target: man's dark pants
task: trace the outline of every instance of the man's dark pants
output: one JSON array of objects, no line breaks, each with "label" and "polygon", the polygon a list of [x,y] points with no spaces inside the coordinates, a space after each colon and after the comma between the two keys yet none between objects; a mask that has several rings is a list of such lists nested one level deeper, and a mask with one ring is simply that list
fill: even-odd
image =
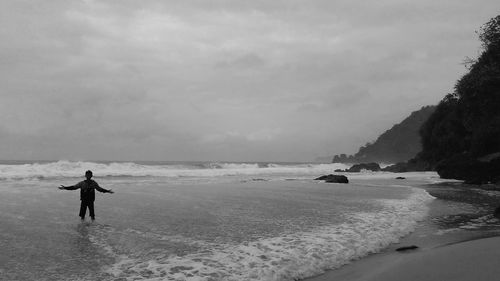
[{"label": "man's dark pants", "polygon": [[86,210],[88,206],[90,216],[93,220],[95,218],[94,209],[94,201],[86,200],[81,200],[81,203],[79,216],[83,219],[85,218]]}]

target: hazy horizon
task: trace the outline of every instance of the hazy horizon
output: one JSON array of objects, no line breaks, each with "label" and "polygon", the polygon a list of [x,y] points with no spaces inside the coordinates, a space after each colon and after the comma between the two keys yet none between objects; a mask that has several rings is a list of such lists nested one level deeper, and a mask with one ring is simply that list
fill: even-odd
[{"label": "hazy horizon", "polygon": [[[0,159],[0,164],[6,164],[10,165],[39,163],[39,164],[59,162],[68,162],[73,163],[78,162],[101,163],[105,164],[112,163],[132,163],[148,165],[149,164],[164,164],[168,165],[177,164],[185,164],[190,163],[194,164],[199,163],[224,163],[249,164],[265,163],[276,164],[316,164],[320,165],[325,164],[333,164],[331,163],[326,163],[318,162],[313,159],[309,161],[271,161],[273,160],[265,161],[245,161],[217,159],[205,160],[155,160],[127,159],[123,160],[109,159],[104,160],[90,159]],[[336,164],[342,164],[341,162]]]},{"label": "hazy horizon", "polygon": [[0,119],[0,160],[216,161],[263,162],[309,162],[316,158],[342,153],[353,154],[362,145],[377,138],[380,134],[423,106],[436,104],[452,90],[455,83],[467,70],[462,63],[466,57],[476,58],[481,47],[475,31],[499,12],[499,1],[401,1],[387,0],[374,2],[358,1],[209,1],[81,1],[0,1]]}]

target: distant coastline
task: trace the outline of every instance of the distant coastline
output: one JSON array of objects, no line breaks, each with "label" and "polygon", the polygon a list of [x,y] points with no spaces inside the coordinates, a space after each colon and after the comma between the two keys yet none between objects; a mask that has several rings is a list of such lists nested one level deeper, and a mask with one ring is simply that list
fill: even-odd
[{"label": "distant coastline", "polygon": [[315,159],[317,162],[340,163],[347,163],[352,164],[374,162],[388,164],[393,164],[410,160],[416,156],[422,149],[421,141],[419,133],[420,128],[428,119],[435,110],[436,106],[425,106],[420,109],[413,112],[402,121],[384,132],[374,142],[369,142],[358,149],[358,152],[352,155],[343,154],[338,154],[333,156],[319,157]]}]

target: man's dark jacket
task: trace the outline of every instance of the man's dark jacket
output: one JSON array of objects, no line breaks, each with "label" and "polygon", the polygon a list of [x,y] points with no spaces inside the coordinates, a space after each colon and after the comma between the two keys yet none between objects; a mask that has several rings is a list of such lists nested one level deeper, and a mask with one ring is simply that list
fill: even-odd
[{"label": "man's dark jacket", "polygon": [[85,180],[80,182],[73,186],[69,186],[65,187],[65,189],[70,190],[75,190],[79,188],[80,188],[80,199],[81,201],[92,202],[95,200],[95,190],[99,191],[100,192],[106,193],[110,192],[110,191],[103,188],[98,185],[94,180],[90,179],[91,180]]}]

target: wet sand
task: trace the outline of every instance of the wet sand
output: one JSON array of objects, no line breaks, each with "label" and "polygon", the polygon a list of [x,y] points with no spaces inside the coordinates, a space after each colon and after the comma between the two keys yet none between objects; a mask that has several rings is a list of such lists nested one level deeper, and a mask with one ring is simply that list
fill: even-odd
[{"label": "wet sand", "polygon": [[398,253],[369,258],[336,271],[332,271],[324,275],[308,280],[321,281],[331,281],[335,280],[354,281],[391,281],[402,280],[411,281],[415,280],[438,281],[448,280],[461,281],[468,281],[472,280],[479,281],[485,281],[496,280],[500,274],[500,267],[497,266],[500,259],[500,237],[492,237],[469,241],[428,249],[418,250],[408,253]]},{"label": "wet sand", "polygon": [[[382,281],[403,280],[410,281],[414,280],[439,281],[451,280],[458,281],[465,280],[469,281],[496,280],[500,274],[498,263],[500,259],[500,221],[492,216],[492,212],[496,206],[500,205],[500,186],[467,186],[460,183],[443,183],[441,184],[423,186],[428,192],[437,198],[431,205],[431,209],[428,218],[420,224],[414,232],[400,241],[400,243],[392,245],[382,252],[372,255],[316,277],[305,279],[309,281]],[[394,251],[397,247],[417,245],[419,249],[400,252]]]}]

